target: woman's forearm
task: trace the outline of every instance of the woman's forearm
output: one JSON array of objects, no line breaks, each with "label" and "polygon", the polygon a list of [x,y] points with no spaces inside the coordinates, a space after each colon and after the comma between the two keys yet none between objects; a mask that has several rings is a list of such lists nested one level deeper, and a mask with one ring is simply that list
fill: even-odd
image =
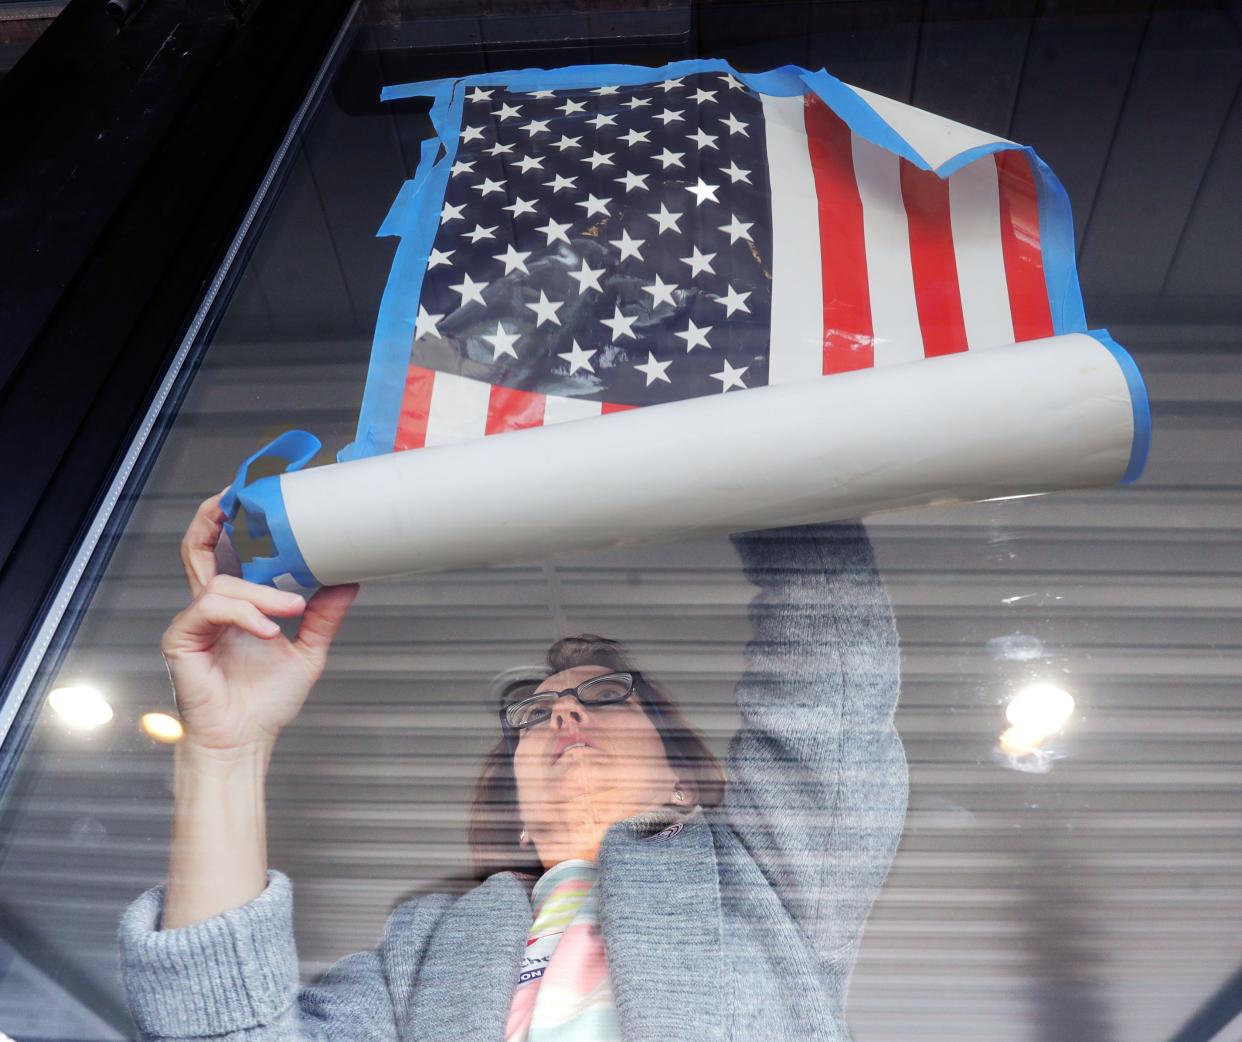
[{"label": "woman's forearm", "polygon": [[790,911],[824,952],[835,952],[855,940],[902,832],[906,802],[906,764],[892,720],[900,688],[900,655],[895,620],[865,528],[854,522],[734,536],[748,578],[760,588],[749,609],[754,635],[746,649],[746,672],[736,690],[743,725],[730,745],[728,811],[732,823]]},{"label": "woman's forearm", "polygon": [[174,803],[171,852],[161,928],[170,929],[191,925],[246,904],[263,892],[267,882],[265,783],[271,752],[270,746],[222,755],[203,750],[191,744],[180,744],[175,752]]}]

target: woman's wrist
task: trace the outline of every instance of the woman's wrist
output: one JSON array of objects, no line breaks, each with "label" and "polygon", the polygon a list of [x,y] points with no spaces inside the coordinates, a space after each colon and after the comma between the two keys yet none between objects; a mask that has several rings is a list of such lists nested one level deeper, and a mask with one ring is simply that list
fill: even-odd
[{"label": "woman's wrist", "polygon": [[229,750],[212,749],[185,742],[177,747],[169,872],[165,895],[162,930],[191,925],[227,910],[242,907],[265,889],[267,874],[265,786],[271,747],[263,745]]},{"label": "woman's wrist", "polygon": [[251,774],[257,771],[262,774],[266,774],[274,747],[274,741],[255,742],[244,746],[225,748],[201,745],[187,736],[176,747],[175,760],[178,769],[186,769],[200,774],[223,775]]}]

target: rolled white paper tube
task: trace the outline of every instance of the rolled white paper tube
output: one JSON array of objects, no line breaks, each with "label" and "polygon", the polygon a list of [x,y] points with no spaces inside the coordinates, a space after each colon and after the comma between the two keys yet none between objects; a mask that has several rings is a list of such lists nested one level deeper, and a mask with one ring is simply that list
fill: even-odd
[{"label": "rolled white paper tube", "polygon": [[408,451],[284,474],[279,480],[289,528],[310,572],[324,585],[401,574],[543,559],[565,553],[687,539],[753,529],[855,518],[890,509],[978,500],[1110,484],[1141,465],[1146,439],[1146,398],[1136,369],[1122,350],[1084,333],[1071,335],[661,405],[427,449]]}]

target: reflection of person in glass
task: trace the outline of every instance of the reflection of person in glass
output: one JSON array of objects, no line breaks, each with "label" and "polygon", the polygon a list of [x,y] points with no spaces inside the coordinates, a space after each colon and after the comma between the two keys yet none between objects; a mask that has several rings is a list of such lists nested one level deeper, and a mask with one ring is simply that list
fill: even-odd
[{"label": "reflection of person in glass", "polygon": [[[844,994],[865,919],[904,826],[906,763],[892,720],[899,687],[898,643],[892,614],[864,529],[856,523],[735,536],[748,578],[761,588],[750,609],[753,634],[736,697],[742,720],[723,770],[673,704],[637,671],[617,643],[589,636],[560,640],[549,653],[547,675],[507,686],[501,711],[501,739],[486,760],[470,811],[469,836],[480,884],[462,896],[435,894],[409,900],[391,913],[378,948],[342,959],[313,985],[300,989],[288,878],[266,867],[263,781],[276,735],[297,716],[357,587],[324,588],[309,600],[215,573],[213,548],[222,522],[216,498],[203,504],[182,545],[194,601],[171,624],[163,642],[186,731],[177,751],[172,855],[168,882],[134,901],[121,922],[121,957],[131,1008],[145,1038],[247,1040],[514,1040],[844,1039]],[[271,618],[300,616],[299,636],[287,641]]]}]

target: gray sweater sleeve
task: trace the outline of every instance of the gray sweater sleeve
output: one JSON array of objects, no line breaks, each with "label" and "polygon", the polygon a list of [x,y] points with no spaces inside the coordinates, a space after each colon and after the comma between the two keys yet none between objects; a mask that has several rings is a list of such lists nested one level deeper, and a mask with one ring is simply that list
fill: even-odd
[{"label": "gray sweater sleeve", "polygon": [[[292,927],[292,888],[286,875],[269,870],[266,890],[248,904],[186,927],[164,931],[159,929],[163,900],[163,886],[147,891],[128,907],[119,926],[121,965],[129,1006],[144,1040],[184,1040],[213,1038],[214,1042],[321,1042],[345,1038],[353,1042],[396,1042],[395,1009],[382,960],[383,950],[354,954],[338,962],[311,987],[299,989],[299,968]],[[386,935],[392,932],[395,918],[410,913],[411,904],[393,913]]]},{"label": "gray sweater sleeve", "polygon": [[908,784],[904,751],[892,721],[901,685],[898,639],[890,602],[875,565],[871,544],[862,524],[850,523],[751,533],[733,538],[748,578],[760,588],[749,609],[753,635],[746,649],[746,671],[736,690],[742,725],[730,745],[726,810],[732,826],[788,910],[823,955],[847,975],[864,922],[891,863],[904,826]]}]

